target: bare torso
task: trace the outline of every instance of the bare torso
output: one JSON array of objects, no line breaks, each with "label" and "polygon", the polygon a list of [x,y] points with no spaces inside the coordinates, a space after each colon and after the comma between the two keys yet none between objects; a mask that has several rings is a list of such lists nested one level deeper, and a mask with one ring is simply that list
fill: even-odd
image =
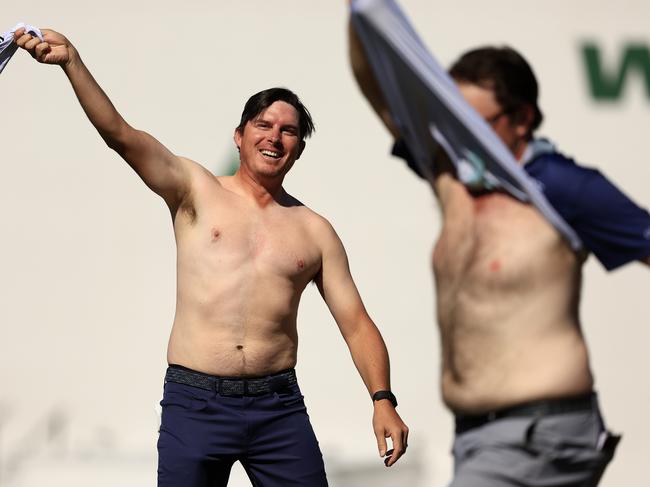
[{"label": "bare torso", "polygon": [[438,315],[442,344],[442,392],[445,403],[455,412],[479,413],[532,400],[577,395],[591,390],[593,383],[586,346],[580,328],[578,309],[583,256],[575,254],[560,236],[532,206],[523,204],[507,195],[496,192],[474,197],[450,175],[442,175],[436,183],[444,216],[444,224],[433,254],[433,264],[436,283]]},{"label": "bare torso", "polygon": [[296,318],[301,293],[319,271],[322,262],[317,236],[322,229],[324,220],[285,193],[285,200],[261,207],[242,191],[233,177],[216,178],[199,166],[192,168],[192,196],[178,211],[174,223],[177,248],[177,307],[168,350],[168,361],[211,374],[226,376],[255,376],[268,374],[292,367],[296,364],[297,342]]}]

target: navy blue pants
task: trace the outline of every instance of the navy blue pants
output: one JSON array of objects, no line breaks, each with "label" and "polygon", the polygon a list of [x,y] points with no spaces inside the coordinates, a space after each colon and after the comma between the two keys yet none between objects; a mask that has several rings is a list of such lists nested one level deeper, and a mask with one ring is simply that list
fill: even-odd
[{"label": "navy blue pants", "polygon": [[257,396],[223,396],[214,391],[172,382],[166,382],[162,402],[162,420],[158,445],[159,460],[158,473],[158,487],[218,487],[227,485],[231,467],[235,461],[240,461],[254,486],[267,487],[319,487],[328,486],[321,453],[307,413],[302,394],[297,384],[279,391]]}]

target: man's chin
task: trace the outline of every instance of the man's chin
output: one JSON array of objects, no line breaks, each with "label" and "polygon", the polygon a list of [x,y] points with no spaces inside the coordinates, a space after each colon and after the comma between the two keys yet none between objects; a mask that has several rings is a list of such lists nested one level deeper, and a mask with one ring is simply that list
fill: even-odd
[{"label": "man's chin", "polygon": [[259,177],[266,179],[275,179],[284,176],[286,172],[284,168],[277,168],[264,168],[258,172]]},{"label": "man's chin", "polygon": [[285,176],[291,166],[284,161],[280,161],[277,163],[271,163],[266,161],[260,164],[260,163],[250,166],[251,172],[257,176],[255,177],[266,179],[275,179],[280,178]]},{"label": "man's chin", "polygon": [[285,175],[290,167],[285,164],[280,165],[265,165],[260,168],[260,173],[267,177],[276,177],[280,176]]}]

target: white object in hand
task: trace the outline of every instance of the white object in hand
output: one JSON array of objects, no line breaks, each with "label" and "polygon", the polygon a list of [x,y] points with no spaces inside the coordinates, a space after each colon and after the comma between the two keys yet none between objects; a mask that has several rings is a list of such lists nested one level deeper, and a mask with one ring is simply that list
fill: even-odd
[{"label": "white object in hand", "polygon": [[18,47],[14,40],[14,33],[21,28],[25,28],[26,32],[37,37],[42,41],[44,41],[41,31],[36,27],[22,23],[19,23],[8,31],[0,35],[0,74],[18,48]]}]

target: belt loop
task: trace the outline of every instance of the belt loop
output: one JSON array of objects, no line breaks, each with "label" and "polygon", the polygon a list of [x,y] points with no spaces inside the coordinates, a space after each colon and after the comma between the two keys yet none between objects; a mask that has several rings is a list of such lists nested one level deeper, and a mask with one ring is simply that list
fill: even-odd
[{"label": "belt loop", "polygon": [[215,385],[216,393],[221,396],[222,394],[222,379],[217,377],[215,380]]},{"label": "belt loop", "polygon": [[249,382],[246,378],[242,380],[243,384],[243,395],[245,396],[249,395]]}]

